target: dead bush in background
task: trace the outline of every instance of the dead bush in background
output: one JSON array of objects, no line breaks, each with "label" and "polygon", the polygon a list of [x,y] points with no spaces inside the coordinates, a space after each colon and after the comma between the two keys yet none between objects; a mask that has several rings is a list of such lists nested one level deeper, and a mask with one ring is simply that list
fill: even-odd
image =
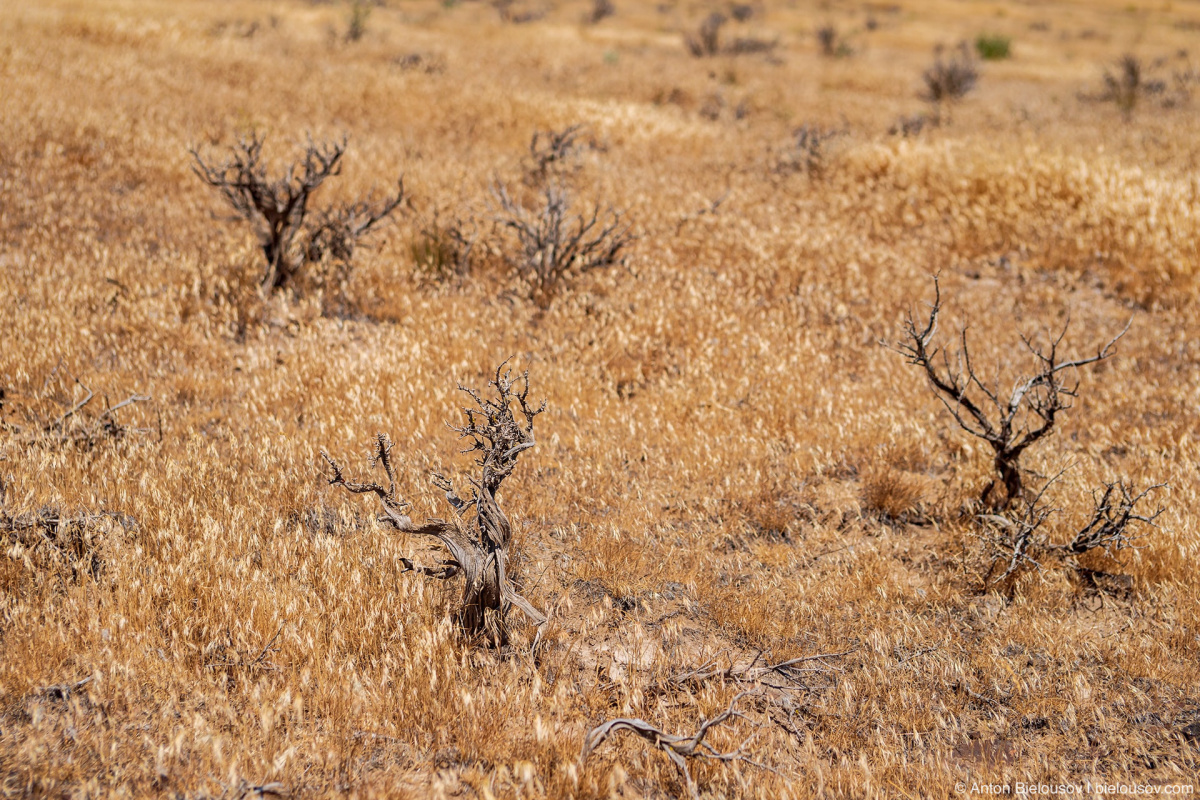
[{"label": "dead bush in background", "polygon": [[593,0],[592,6],[590,12],[586,15],[585,20],[588,24],[595,25],[607,18],[616,14],[616,7],[611,0]]},{"label": "dead bush in background", "polygon": [[922,76],[925,87],[920,97],[940,108],[947,104],[960,100],[974,88],[979,78],[975,60],[969,47],[965,42],[960,44],[949,58],[944,58],[944,53],[939,50],[934,64],[924,72]]},{"label": "dead bush in background", "polygon": [[980,497],[983,506],[997,510],[1005,510],[1024,495],[1024,481],[1019,461],[1025,451],[1053,431],[1059,413],[1070,408],[1079,386],[1078,380],[1068,381],[1067,376],[1075,374],[1080,367],[1105,360],[1114,354],[1114,346],[1128,329],[1129,325],[1090,357],[1065,360],[1059,351],[1067,326],[1045,346],[1040,346],[1022,334],[1022,340],[1037,367],[1035,374],[1017,378],[1010,392],[1004,392],[996,379],[989,383],[980,378],[971,357],[965,327],[959,331],[960,347],[952,359],[947,350],[935,345],[941,302],[939,281],[934,280],[935,296],[928,319],[919,325],[910,313],[905,326],[906,337],[893,347],[923,371],[935,394],[963,430],[987,443],[994,453],[993,463],[998,479],[987,484]]},{"label": "dead bush in background", "polygon": [[[778,40],[767,40],[752,36],[733,38],[726,46],[721,45],[721,30],[728,21],[727,17],[719,12],[713,12],[701,24],[695,33],[686,33],[683,38],[688,51],[694,56],[700,58],[714,57],[723,53],[730,55],[743,55],[769,53],[778,46]],[[753,8],[738,5],[734,10],[734,18],[739,22],[750,19],[753,15]]]},{"label": "dead bush in background", "polygon": [[556,181],[538,193],[536,205],[528,206],[514,199],[501,182],[492,187],[497,210],[496,223],[515,238],[516,248],[506,257],[516,275],[526,288],[528,297],[542,308],[547,308],[562,289],[582,274],[624,263],[623,253],[633,242],[632,233],[623,220],[623,213],[610,207],[602,210],[597,203],[590,212],[574,213],[570,190]]},{"label": "dead bush in background", "polygon": [[694,34],[690,33],[685,35],[685,43],[690,53],[696,57],[712,57],[718,55],[720,51],[720,30],[727,21],[726,17],[719,12],[714,12],[707,17]]},{"label": "dead bush in background", "polygon": [[[478,475],[469,479],[471,488],[465,501],[456,492],[449,479],[435,473],[433,483],[443,491],[457,518],[448,520],[433,518],[417,525],[403,511],[409,505],[398,497],[394,466],[391,459],[392,443],[386,435],[378,434],[371,465],[382,467],[387,479],[387,487],[377,483],[357,483],[345,481],[342,467],[323,450],[322,455],[334,472],[328,482],[356,494],[373,493],[379,498],[384,512],[378,520],[404,533],[437,538],[451,556],[436,567],[426,567],[404,558],[405,570],[444,580],[463,574],[464,584],[461,604],[455,616],[464,631],[473,636],[481,635],[497,646],[507,642],[507,616],[513,605],[540,627],[547,619],[516,591],[506,570],[512,542],[511,523],[499,506],[497,495],[501,483],[512,473],[520,454],[534,446],[533,426],[536,415],[545,410],[545,402],[533,409],[528,402],[528,372],[516,380],[502,363],[490,384],[496,396],[488,399],[473,389],[459,386],[474,402],[477,408],[464,407],[465,424],[450,427],[471,443],[466,452],[477,452]],[[518,408],[521,420],[514,415],[513,405]]]},{"label": "dead bush in background", "polygon": [[821,54],[826,57],[835,58],[833,57],[843,58],[852,55],[852,50],[850,46],[833,25],[824,25],[816,30],[816,36],[820,49]]},{"label": "dead bush in background", "polygon": [[309,139],[302,159],[292,163],[280,177],[270,178],[262,158],[263,138],[255,133],[232,146],[229,158],[219,163],[207,163],[195,148],[190,149],[195,174],[208,185],[217,190],[239,217],[254,226],[267,266],[259,284],[269,292],[291,285],[306,263],[326,255],[338,258],[344,255],[346,265],[358,241],[382,221],[390,217],[404,200],[402,180],[396,196],[376,202],[366,201],[329,209],[318,214],[315,224],[306,224],[311,196],[329,177],[339,174],[347,140],[317,144]]},{"label": "dead bush in background", "polygon": [[846,134],[846,130],[825,129],[815,126],[804,125],[794,131],[792,146],[784,152],[776,166],[776,172],[782,174],[802,173],[814,178],[823,176],[828,166],[833,142]]},{"label": "dead bush in background", "polygon": [[583,138],[585,127],[579,123],[559,130],[535,131],[531,138],[528,158],[525,168],[525,183],[531,186],[542,186],[552,179],[563,179],[579,168],[579,157],[584,149],[600,149],[592,137]]},{"label": "dead bush in background", "polygon": [[0,478],[0,544],[10,559],[23,563],[31,573],[47,574],[78,584],[86,575],[98,581],[104,573],[104,561],[101,550],[106,537],[112,533],[114,523],[126,532],[137,529],[136,521],[126,515],[105,511],[68,514],[55,506],[47,505],[35,512],[15,515],[6,510],[7,486]]},{"label": "dead bush in background", "polygon": [[1127,53],[1118,61],[1116,71],[1106,69],[1103,76],[1104,90],[1098,99],[1115,103],[1124,115],[1129,116],[1133,111],[1141,97],[1163,93],[1166,87],[1163,81],[1147,79],[1145,66],[1137,56]]},{"label": "dead bush in background", "polygon": [[513,0],[492,0],[492,4],[499,14],[503,22],[515,24],[524,24],[536,21],[544,17],[546,12],[544,8],[527,8]]}]

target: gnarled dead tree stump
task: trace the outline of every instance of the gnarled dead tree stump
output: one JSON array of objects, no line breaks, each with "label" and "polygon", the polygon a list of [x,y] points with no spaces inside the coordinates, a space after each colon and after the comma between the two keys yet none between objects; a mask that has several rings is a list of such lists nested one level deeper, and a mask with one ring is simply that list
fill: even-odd
[{"label": "gnarled dead tree stump", "polygon": [[[506,618],[513,605],[540,627],[547,618],[517,592],[506,572],[513,529],[496,498],[502,481],[512,473],[520,454],[534,446],[533,419],[545,409],[545,403],[534,409],[528,405],[528,372],[517,379],[501,364],[490,384],[497,394],[494,400],[460,384],[459,389],[468,394],[479,408],[464,407],[465,424],[450,427],[472,443],[465,452],[477,452],[478,477],[469,478],[471,488],[465,501],[446,477],[435,473],[432,481],[443,491],[457,518],[447,520],[432,518],[417,524],[404,511],[409,504],[397,497],[394,467],[391,458],[392,441],[384,434],[378,434],[371,466],[382,466],[388,481],[387,488],[377,483],[356,483],[345,481],[342,467],[322,450],[322,456],[334,471],[328,483],[341,486],[353,493],[374,493],[380,498],[384,512],[378,520],[407,533],[437,538],[451,555],[437,567],[420,566],[405,557],[405,569],[442,580],[464,574],[463,602],[456,615],[463,630],[472,635],[484,635],[497,646],[507,640]],[[514,415],[513,406],[518,406],[522,420]]]}]

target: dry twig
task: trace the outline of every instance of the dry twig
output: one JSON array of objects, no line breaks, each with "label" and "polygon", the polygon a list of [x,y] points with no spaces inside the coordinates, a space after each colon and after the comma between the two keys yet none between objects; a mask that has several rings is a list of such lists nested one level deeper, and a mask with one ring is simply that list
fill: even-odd
[{"label": "dry twig", "polygon": [[669,734],[639,718],[620,718],[609,721],[592,729],[585,738],[580,761],[585,762],[591,753],[611,735],[622,730],[627,730],[649,741],[654,747],[664,751],[683,775],[690,796],[696,798],[700,796],[687,764],[689,758],[709,759],[727,762],[740,760],[761,767],[744,753],[742,748],[723,754],[704,741],[710,730],[732,718],[747,719],[743,714],[735,710],[736,704],[751,692],[742,692],[734,697],[725,711],[702,723],[697,732],[689,736],[677,736]]}]

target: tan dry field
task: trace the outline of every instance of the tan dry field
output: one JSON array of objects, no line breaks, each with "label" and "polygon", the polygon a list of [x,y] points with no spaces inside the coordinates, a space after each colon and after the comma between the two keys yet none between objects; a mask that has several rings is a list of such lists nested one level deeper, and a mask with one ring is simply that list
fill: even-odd
[{"label": "tan dry field", "polygon": [[[759,2],[721,36],[777,42],[772,51],[692,57],[683,41],[718,4],[615,0],[616,15],[585,25],[592,2],[549,0],[511,7],[509,22],[489,3],[405,0],[371,8],[361,40],[347,42],[348,4],[238,0],[5,1],[0,16],[0,522],[0,791],[5,797],[212,796],[674,797],[689,791],[666,752],[623,732],[580,758],[590,728],[623,715],[687,735],[749,691],[706,741],[746,758],[689,761],[699,795],[718,797],[948,797],[959,782],[1103,781],[1194,787],[1200,734],[1200,404],[1200,116],[1200,7],[1188,2]],[[1089,518],[1092,489],[1109,480],[1170,484],[1148,501],[1166,509],[1134,549],[1027,569],[1010,592],[980,590],[986,559],[975,502],[992,471],[985,444],[959,430],[919,373],[892,350],[907,311],[932,298],[931,275],[941,273],[945,335],[968,323],[975,365],[1005,386],[1030,365],[1018,337],[1070,325],[1067,350],[1088,355],[1133,319],[1112,360],[1079,371],[1079,399],[1024,460],[1031,483],[1068,468],[1047,494],[1056,509],[1040,532],[1063,543]],[[427,542],[380,526],[373,503],[327,485],[323,448],[360,476],[377,431],[394,438],[400,491],[418,516],[449,514],[430,472],[470,473],[452,430],[463,395],[510,355],[549,407],[501,496],[516,531],[512,571],[523,594],[551,616],[541,642],[516,612],[505,648],[466,639],[450,618],[461,587],[404,572],[403,557],[436,564]],[[270,159],[290,157],[304,137],[350,136],[344,171],[319,191],[315,203],[387,189],[402,172],[412,204],[357,254],[348,284],[261,296],[255,238],[190,171],[189,146],[214,154],[251,129],[266,134]],[[493,180],[518,187],[531,134],[575,124],[592,138],[569,175],[577,200],[624,208],[638,238],[626,265],[580,277],[544,310],[527,301],[504,267],[513,243],[491,228]],[[916,136],[889,135],[896,120],[929,110],[918,94],[935,49],[986,33],[1012,37],[1012,58],[980,62],[978,87]],[[474,270],[446,276],[420,260],[433,218],[481,220]],[[1166,86],[1125,113],[1098,96],[1104,71],[1128,51]],[[785,170],[800,126],[838,130],[817,170]],[[42,509],[113,516],[22,529]],[[823,57],[814,32],[832,23],[851,52]],[[97,409],[136,394],[150,398],[114,412],[123,428],[105,427]],[[803,671],[746,678],[757,665],[801,658]],[[96,401],[41,434],[82,399],[85,385]]]}]

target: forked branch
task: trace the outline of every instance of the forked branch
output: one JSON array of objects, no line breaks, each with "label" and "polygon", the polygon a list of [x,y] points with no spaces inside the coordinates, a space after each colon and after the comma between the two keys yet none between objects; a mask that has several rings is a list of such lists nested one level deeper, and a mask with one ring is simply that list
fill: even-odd
[{"label": "forked branch", "polygon": [[1049,541],[1042,531],[1043,524],[1060,509],[1051,506],[1045,499],[1048,490],[1064,474],[1060,472],[1043,485],[1034,498],[1023,498],[1021,513],[983,514],[978,517],[984,528],[984,535],[993,549],[993,560],[984,581],[984,589],[1002,588],[1010,592],[1020,574],[1027,568],[1042,569],[1044,556],[1058,556],[1079,570],[1077,557],[1101,548],[1111,557],[1119,551],[1135,547],[1140,536],[1131,534],[1131,526],[1136,524],[1154,526],[1164,510],[1161,506],[1151,513],[1140,513],[1137,506],[1151,494],[1166,486],[1158,483],[1138,492],[1123,480],[1106,483],[1103,488],[1093,493],[1093,510],[1086,524],[1066,544],[1056,544]]},{"label": "forked branch", "polygon": [[711,729],[733,718],[747,718],[735,709],[738,702],[751,692],[742,692],[734,697],[725,711],[702,723],[698,730],[690,736],[678,736],[669,734],[639,718],[622,718],[614,719],[592,729],[585,738],[580,761],[585,762],[592,752],[613,734],[622,730],[627,730],[650,742],[652,746],[663,751],[677,767],[684,778],[690,796],[694,798],[700,797],[686,760],[693,758],[709,759],[728,762],[740,760],[752,763],[743,749],[722,753],[704,741]]},{"label": "forked branch", "polygon": [[1100,547],[1110,555],[1120,550],[1135,547],[1134,543],[1139,537],[1128,534],[1130,525],[1137,523],[1156,527],[1156,521],[1165,509],[1161,506],[1149,514],[1137,513],[1137,505],[1151,493],[1166,487],[1166,483],[1155,484],[1138,493],[1124,481],[1119,480],[1104,485],[1103,489],[1093,493],[1093,512],[1089,521],[1067,545],[1058,547],[1074,557]]},{"label": "forked branch", "polygon": [[503,184],[497,183],[493,188],[493,196],[499,212],[495,220],[500,226],[514,234],[520,249],[509,259],[520,279],[527,285],[530,298],[543,308],[547,307],[562,286],[584,273],[624,263],[623,251],[631,245],[634,238],[620,211],[609,208],[602,213],[598,204],[589,212],[573,214],[571,197],[567,189],[558,183],[551,183],[542,190],[540,207],[530,209],[513,198]]}]

